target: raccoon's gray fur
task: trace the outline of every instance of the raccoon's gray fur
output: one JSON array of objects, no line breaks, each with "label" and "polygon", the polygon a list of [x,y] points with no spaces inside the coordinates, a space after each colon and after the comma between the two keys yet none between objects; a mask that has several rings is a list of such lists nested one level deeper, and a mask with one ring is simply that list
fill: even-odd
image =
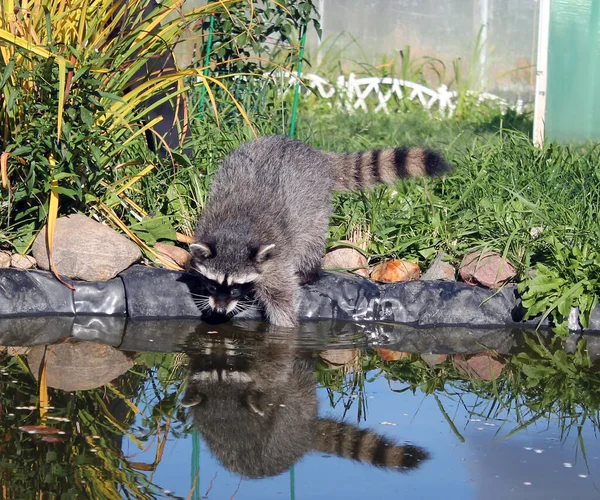
[{"label": "raccoon's gray fur", "polygon": [[214,456],[230,471],[251,478],[277,475],[288,469],[306,453],[317,452],[330,454],[400,471],[406,471],[418,467],[429,455],[424,449],[413,445],[400,446],[382,436],[352,425],[318,417],[318,407],[315,381],[313,375],[314,364],[308,356],[299,355],[288,343],[273,345],[254,345],[252,351],[240,349],[231,341],[214,339],[208,352],[191,357],[188,384],[182,404],[191,408],[194,422]]},{"label": "raccoon's gray fur", "polygon": [[194,242],[190,247],[192,255],[191,268],[209,280],[209,294],[204,304],[219,313],[236,313],[238,308],[237,300],[251,285],[270,322],[275,325],[288,327],[296,324],[294,297],[299,282],[306,282],[318,272],[325,244],[333,192],[368,188],[380,183],[395,183],[399,178],[436,175],[450,169],[439,153],[418,148],[380,150],[361,153],[337,154],[316,150],[301,142],[282,136],[268,136],[246,143],[230,153],[212,182],[207,202],[197,227]]}]

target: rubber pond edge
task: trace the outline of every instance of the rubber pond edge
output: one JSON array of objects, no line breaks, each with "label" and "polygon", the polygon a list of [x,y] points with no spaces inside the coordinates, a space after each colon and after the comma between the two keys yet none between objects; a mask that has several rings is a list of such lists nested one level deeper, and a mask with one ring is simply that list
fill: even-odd
[{"label": "rubber pond edge", "polygon": [[[538,325],[538,319],[524,320],[521,301],[514,286],[507,286],[498,290],[490,290],[463,283],[419,280],[392,284],[378,284],[353,274],[323,271],[315,281],[302,287],[299,294],[298,316],[302,320],[328,320],[393,323],[422,327],[456,326],[477,327],[510,327],[531,328]],[[0,270],[0,318],[42,316],[77,316],[82,315],[120,317],[135,319],[149,319],[204,318],[194,301],[194,294],[202,294],[201,282],[191,274],[137,265],[106,282],[67,281],[75,287],[73,291],[58,282],[51,273],[43,271]],[[588,332],[600,331],[600,308],[596,307],[591,316]],[[261,319],[257,312],[251,319]],[[547,319],[541,326],[549,326]]]}]

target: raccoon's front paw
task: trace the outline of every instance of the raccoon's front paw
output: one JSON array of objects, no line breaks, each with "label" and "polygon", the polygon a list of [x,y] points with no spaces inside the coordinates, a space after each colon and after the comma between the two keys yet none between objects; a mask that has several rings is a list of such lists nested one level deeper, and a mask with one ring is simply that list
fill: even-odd
[{"label": "raccoon's front paw", "polygon": [[297,320],[295,312],[277,308],[267,308],[267,316],[270,323],[274,326],[286,328],[294,328],[297,324]]}]

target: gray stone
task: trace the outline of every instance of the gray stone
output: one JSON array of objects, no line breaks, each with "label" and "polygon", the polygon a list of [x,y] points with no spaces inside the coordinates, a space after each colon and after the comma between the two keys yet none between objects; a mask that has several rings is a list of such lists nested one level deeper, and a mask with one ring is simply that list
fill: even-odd
[{"label": "gray stone", "polygon": [[440,354],[428,353],[421,354],[421,359],[424,361],[432,368],[439,365],[443,363],[447,360],[448,355],[444,353]]},{"label": "gray stone", "polygon": [[328,349],[320,352],[320,356],[330,367],[341,368],[351,363],[355,360],[359,353],[359,349]]},{"label": "gray stone", "polygon": [[27,255],[12,254],[10,258],[11,267],[22,270],[26,270],[34,268],[36,264],[36,260],[32,257]]},{"label": "gray stone", "polygon": [[46,360],[46,378],[48,386],[65,391],[89,390],[107,384],[134,366],[133,360],[125,354],[110,346],[92,342],[77,342],[60,344],[52,346],[38,346],[32,347],[27,356],[28,363],[33,375],[37,378],[43,361]]},{"label": "gray stone", "polygon": [[600,304],[597,304],[590,316],[588,330],[592,331],[596,331],[600,332]]},{"label": "gray stone", "polygon": [[322,259],[322,269],[352,269],[354,273],[369,278],[368,263],[366,257],[354,248],[344,247],[334,249],[327,253]]},{"label": "gray stone", "polygon": [[427,281],[449,281],[451,282],[456,281],[456,270],[450,263],[443,260],[449,256],[444,253],[439,253],[435,258],[426,272],[422,275],[421,279]]},{"label": "gray stone", "polygon": [[8,252],[0,251],[0,268],[9,268],[11,264],[11,256]]},{"label": "gray stone", "polygon": [[[111,228],[79,214],[57,219],[53,245],[53,259],[56,270],[61,276],[89,281],[105,281],[114,277],[119,273],[141,259],[142,255],[137,245]],[[46,242],[46,225],[34,241],[32,250],[39,267],[49,270],[50,266]]]}]

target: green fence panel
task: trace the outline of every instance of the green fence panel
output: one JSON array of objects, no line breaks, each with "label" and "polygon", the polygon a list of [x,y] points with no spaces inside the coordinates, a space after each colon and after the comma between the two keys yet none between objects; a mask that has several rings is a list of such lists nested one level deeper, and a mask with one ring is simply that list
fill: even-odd
[{"label": "green fence panel", "polygon": [[545,126],[547,139],[563,142],[574,141],[600,140],[600,0],[551,0],[550,17],[546,118]]}]

